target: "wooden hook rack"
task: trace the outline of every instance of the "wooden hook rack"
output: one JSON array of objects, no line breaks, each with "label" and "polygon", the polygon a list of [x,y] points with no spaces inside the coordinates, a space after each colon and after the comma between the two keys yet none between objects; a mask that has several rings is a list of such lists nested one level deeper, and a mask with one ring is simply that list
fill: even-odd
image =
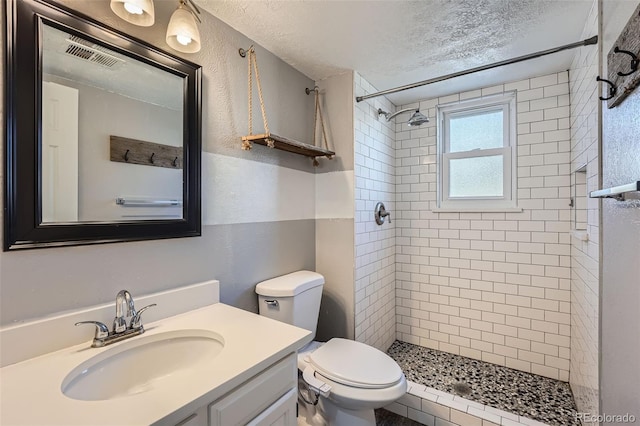
[{"label": "wooden hook rack", "polygon": [[134,164],[177,169],[182,169],[183,165],[183,151],[182,147],[166,145],[132,139],[111,135],[110,138],[110,160],[113,161]]},{"label": "wooden hook rack", "polygon": [[607,89],[609,96],[601,97],[602,100],[607,100],[607,108],[612,108],[620,104],[640,83],[640,75],[638,55],[640,54],[640,4],[636,9],[617,39],[607,56],[607,80],[601,79],[601,81],[606,81],[609,86]]}]

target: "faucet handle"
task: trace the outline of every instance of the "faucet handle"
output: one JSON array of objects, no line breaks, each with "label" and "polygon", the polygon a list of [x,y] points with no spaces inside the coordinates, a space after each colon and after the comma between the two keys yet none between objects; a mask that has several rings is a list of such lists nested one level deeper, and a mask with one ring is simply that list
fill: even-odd
[{"label": "faucet handle", "polygon": [[83,321],[75,323],[75,326],[77,326],[85,324],[91,324],[95,326],[96,327],[95,332],[94,340],[99,339],[103,339],[107,337],[108,337],[109,333],[108,327],[103,323],[102,322],[94,321]]},{"label": "faucet handle", "polygon": [[390,212],[386,210],[384,203],[380,202],[378,202],[375,207],[374,212],[374,214],[375,220],[378,225],[382,225],[386,219],[384,218],[388,218],[389,223],[391,223],[391,219]]},{"label": "faucet handle", "polygon": [[157,306],[158,305],[154,303],[146,306],[138,310],[136,314],[132,317],[131,321],[130,328],[136,330],[142,328],[141,317],[142,313],[149,308]]},{"label": "faucet handle", "polygon": [[125,331],[127,327],[126,324],[126,320],[124,317],[120,316],[116,316],[114,319],[113,324],[113,332],[116,333],[121,333]]}]

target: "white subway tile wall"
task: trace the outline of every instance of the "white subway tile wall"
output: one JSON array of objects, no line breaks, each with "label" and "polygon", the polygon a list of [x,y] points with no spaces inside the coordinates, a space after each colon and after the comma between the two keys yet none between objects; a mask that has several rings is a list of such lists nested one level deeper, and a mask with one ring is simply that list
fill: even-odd
[{"label": "white subway tile wall", "polygon": [[[383,117],[378,119],[377,109],[394,112],[396,107],[385,98],[381,97],[369,102],[356,103],[354,120],[355,128],[355,242],[355,340],[365,343],[384,351],[390,347],[396,336],[395,293],[396,286],[395,279],[395,222],[396,218],[395,203],[395,127],[392,122],[387,123]],[[381,226],[377,225],[374,219],[374,208],[378,201],[383,202],[387,210],[391,212],[391,224],[387,221]],[[358,74],[354,73],[355,95],[357,96],[378,91]]]},{"label": "white subway tile wall", "polygon": [[[397,339],[565,381],[569,380],[571,252],[570,229],[570,155],[571,141],[568,72],[562,72],[403,106],[419,106],[432,122],[414,129],[396,123],[396,200],[395,204],[396,254],[396,295]],[[436,207],[436,105],[500,93],[517,89],[517,119],[518,205],[523,212],[487,213],[440,213],[431,211]]]},{"label": "white subway tile wall", "polygon": [[[598,361],[599,339],[598,335],[599,311],[599,200],[587,198],[586,231],[588,235],[588,242],[572,237],[571,256],[571,331],[570,382],[577,406],[579,412],[599,414],[598,373]],[[571,162],[572,170],[587,164],[586,182],[586,192],[600,189],[599,141],[598,128],[599,114],[598,85],[594,84],[598,71],[598,50],[592,47],[578,49],[569,72],[569,81],[571,101]],[[594,1],[582,35],[586,38],[598,33],[598,1]],[[576,189],[585,191],[583,186]]]}]

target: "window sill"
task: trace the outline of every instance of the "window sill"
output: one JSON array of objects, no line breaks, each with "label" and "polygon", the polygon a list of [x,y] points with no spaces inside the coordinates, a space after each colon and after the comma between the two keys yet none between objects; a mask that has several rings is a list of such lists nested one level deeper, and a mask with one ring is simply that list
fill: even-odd
[{"label": "window sill", "polygon": [[523,211],[523,208],[497,208],[493,209],[489,208],[467,208],[469,209],[461,208],[437,208],[431,209],[432,212],[439,213],[518,213]]}]

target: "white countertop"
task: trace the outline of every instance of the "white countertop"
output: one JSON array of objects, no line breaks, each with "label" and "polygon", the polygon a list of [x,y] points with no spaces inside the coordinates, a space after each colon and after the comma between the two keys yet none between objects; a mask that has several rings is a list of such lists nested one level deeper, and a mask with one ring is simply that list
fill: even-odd
[{"label": "white countertop", "polygon": [[[309,331],[219,303],[145,325],[146,331],[143,335],[102,348],[90,348],[90,341],[8,366],[0,369],[0,425],[149,425],[162,420],[162,424],[176,423],[189,415],[198,408],[215,400],[280,359],[302,347],[313,338]],[[84,401],[71,399],[62,393],[61,384],[68,373],[81,363],[100,353],[132,340],[164,332],[183,329],[197,329],[208,330],[221,335],[224,340],[224,349],[204,368],[186,378],[182,376],[178,377],[171,387],[166,386],[152,389],[141,393],[107,401]]]}]

